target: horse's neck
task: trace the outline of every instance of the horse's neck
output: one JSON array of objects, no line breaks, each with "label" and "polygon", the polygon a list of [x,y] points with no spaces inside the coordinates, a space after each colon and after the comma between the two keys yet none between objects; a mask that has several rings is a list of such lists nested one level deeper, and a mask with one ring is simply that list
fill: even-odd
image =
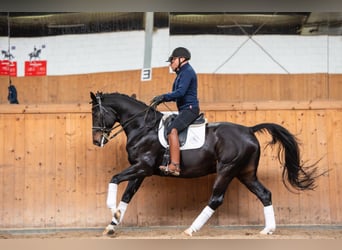
[{"label": "horse's neck", "polygon": [[119,114],[120,120],[121,125],[127,122],[135,114],[132,114],[132,111],[126,106],[130,106],[126,104],[122,104],[125,103],[120,100],[118,100],[109,105],[115,111],[113,112]]}]

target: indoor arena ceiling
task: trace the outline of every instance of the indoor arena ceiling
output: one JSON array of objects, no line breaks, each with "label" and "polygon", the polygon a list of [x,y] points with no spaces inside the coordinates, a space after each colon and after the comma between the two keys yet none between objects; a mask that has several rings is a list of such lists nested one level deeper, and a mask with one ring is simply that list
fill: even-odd
[{"label": "indoor arena ceiling", "polygon": [[[342,35],[342,12],[324,12],[320,13],[310,12],[284,12],[272,13],[268,12],[264,13],[245,13],[201,12],[197,13],[171,12],[154,12],[154,26],[157,28],[170,27],[170,35],[191,34],[253,35],[258,34],[285,34],[308,35]],[[112,12],[108,13],[102,12],[59,13],[53,12],[48,13],[22,12],[0,12],[0,36],[7,36],[9,32],[11,37],[25,37],[90,33],[135,30],[140,30],[144,29],[144,12]]]}]

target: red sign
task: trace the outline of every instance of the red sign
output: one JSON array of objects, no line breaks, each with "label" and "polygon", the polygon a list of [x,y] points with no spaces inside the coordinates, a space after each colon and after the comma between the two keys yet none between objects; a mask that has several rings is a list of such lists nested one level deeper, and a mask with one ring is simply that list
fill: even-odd
[{"label": "red sign", "polygon": [[35,61],[25,61],[25,76],[46,76],[47,70],[46,72],[47,61],[37,60],[33,60]]},{"label": "red sign", "polygon": [[5,76],[12,76],[16,77],[17,75],[17,62],[13,61],[5,60],[0,60],[0,75]]}]

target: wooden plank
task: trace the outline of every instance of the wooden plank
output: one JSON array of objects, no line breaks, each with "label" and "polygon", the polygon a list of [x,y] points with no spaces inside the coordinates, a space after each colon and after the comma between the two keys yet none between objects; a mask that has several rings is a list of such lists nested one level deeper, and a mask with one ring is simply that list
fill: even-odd
[{"label": "wooden plank", "polygon": [[23,143],[23,138],[25,138],[25,119],[24,115],[17,114],[19,115],[15,115],[15,120],[14,124],[15,132],[15,159],[14,168],[15,166],[14,175],[14,191],[13,195],[14,203],[12,209],[13,216],[12,217],[12,225],[15,225],[15,227],[21,227],[24,223],[24,212],[25,208],[24,203],[25,187],[24,182],[25,184],[25,143]]},{"label": "wooden plank", "polygon": [[[4,197],[5,190],[4,189],[5,185],[4,184],[5,173],[4,169],[6,166],[6,161],[5,163],[6,155],[4,151],[4,148],[1,144],[0,151],[0,221],[3,221],[4,217],[4,205],[6,201]],[[7,116],[0,113],[0,142],[2,142],[4,141],[4,137],[6,132],[5,127],[5,120],[6,122],[5,116]]]},{"label": "wooden plank", "polygon": [[[224,102],[228,101],[245,102],[269,100],[281,101],[292,100],[341,100],[341,84],[342,74],[336,74],[316,73],[314,74],[198,74],[199,98],[201,102]],[[66,103],[89,102],[89,91],[115,92],[116,91],[128,94],[136,93],[143,101],[147,102],[155,95],[164,93],[170,90],[174,78],[174,74],[169,72],[169,67],[162,67],[160,68],[154,68],[152,81],[145,82],[141,82],[140,77],[141,71],[137,70],[117,72],[96,73],[75,75],[13,78],[13,84],[17,87],[19,102],[27,104],[44,103]],[[0,92],[0,99],[3,103],[7,103],[7,95],[8,77],[0,77],[0,86],[3,86]]]},{"label": "wooden plank", "polygon": [[2,139],[3,139],[3,155],[4,153],[3,163],[1,164],[2,176],[3,176],[2,185],[3,188],[2,193],[4,202],[2,206],[2,211],[3,215],[1,223],[6,227],[12,224],[12,217],[11,215],[13,206],[15,201],[13,196],[15,183],[15,175],[14,177],[15,169],[15,140],[16,138],[15,129],[10,129],[16,125],[12,123],[15,121],[15,115],[6,115],[5,119],[6,119],[3,125],[3,131],[5,132]]},{"label": "wooden plank", "polygon": [[[316,133],[316,128],[314,125],[315,116],[315,112],[305,112],[302,117],[303,125],[303,131],[301,134],[304,150],[302,156],[303,161],[306,161],[303,159],[313,159],[315,151],[316,143],[311,143],[315,141]],[[307,224],[314,216],[314,208],[309,209],[312,201],[309,197],[317,194],[311,194],[309,196],[308,192],[299,192],[300,201],[299,199],[300,209],[300,215],[298,223],[302,223]]]},{"label": "wooden plank", "polygon": [[[323,111],[315,111],[315,118],[314,125],[316,128],[316,134],[315,143],[316,147],[311,159],[310,162],[312,165],[315,161],[315,157],[318,160],[321,156],[322,158],[317,166],[319,173],[328,172],[329,168],[328,155],[328,149],[327,144],[329,143],[327,137],[328,131],[327,120],[327,111]],[[316,180],[317,186],[316,190],[313,192],[317,193],[317,199],[319,202],[320,206],[317,206],[317,210],[315,211],[314,218],[319,221],[322,221],[323,224],[331,222],[330,212],[329,197],[327,194],[329,193],[329,182],[328,175],[326,174]]]},{"label": "wooden plank", "polygon": [[86,139],[85,134],[87,130],[90,130],[85,122],[86,114],[74,114],[75,126],[75,149],[74,147],[75,155],[75,197],[74,202],[76,210],[75,215],[76,221],[78,225],[83,227],[87,226],[84,219],[87,215],[86,208],[87,203],[86,196],[87,195],[86,188],[86,151]]},{"label": "wooden plank", "polygon": [[[76,166],[76,145],[77,147],[76,140],[77,132],[75,116],[72,114],[68,114],[66,121],[65,133],[66,141],[65,147],[66,153],[66,159],[65,182],[66,197],[64,197],[66,204],[64,211],[65,225],[70,227],[75,226],[80,222],[78,220],[79,206],[77,203],[76,196],[77,189],[76,188],[77,171]],[[73,207],[76,209],[71,209]]]},{"label": "wooden plank", "polygon": [[[86,176],[86,186],[84,187],[86,195],[85,197],[86,203],[85,212],[86,210],[85,218],[84,218],[87,226],[94,226],[98,222],[103,220],[103,215],[98,211],[102,211],[100,205],[106,201],[106,195],[107,189],[101,189],[97,183],[97,169],[100,162],[98,158],[99,153],[98,148],[94,145],[92,145],[91,115],[87,115],[84,122],[85,130],[83,131],[85,138],[84,137],[85,142],[86,152],[85,158],[86,156],[86,168],[85,172]],[[111,218],[109,212],[108,214],[108,222]],[[99,203],[98,197],[103,197]],[[107,180],[103,180],[104,182]]]},{"label": "wooden plank", "polygon": [[332,100],[341,100],[342,98],[342,74],[329,74],[327,77],[329,85],[329,99]]},{"label": "wooden plank", "polygon": [[59,133],[56,130],[56,115],[50,114],[46,116],[46,122],[44,127],[45,141],[44,139],[45,144],[44,147],[45,153],[40,157],[44,157],[44,163],[45,161],[44,169],[45,173],[44,174],[44,185],[45,201],[44,205],[45,211],[45,220],[44,227],[56,227],[56,190],[57,192],[56,185],[56,157],[57,159],[56,150],[57,145],[56,142],[56,133]]},{"label": "wooden plank", "polygon": [[91,105],[87,103],[77,103],[75,104],[38,104],[26,105],[22,104],[14,105],[8,104],[0,105],[0,113],[7,114],[47,114],[70,113],[90,113],[91,111]]},{"label": "wooden plank", "polygon": [[[149,177],[144,180],[144,181],[136,195],[130,204],[129,210],[126,216],[130,216],[133,218],[125,217],[125,225],[129,224],[133,226],[140,225],[149,225],[158,223],[161,225],[174,225],[180,222],[180,218],[182,218],[182,214],[179,210],[177,200],[175,197],[177,196],[177,190],[184,190],[181,182],[171,178]],[[177,198],[183,201],[184,199],[182,195]],[[183,180],[184,183],[187,180]]]},{"label": "wooden plank", "polygon": [[68,196],[66,189],[66,173],[67,169],[66,158],[66,121],[68,117],[66,114],[56,114],[56,120],[55,124],[56,132],[56,157],[55,161],[56,171],[56,192],[55,194],[56,198],[55,219],[57,227],[62,227],[66,225],[66,212],[65,210],[69,209],[66,200]]},{"label": "wooden plank", "polygon": [[[342,109],[342,101],[261,101],[257,102],[229,102],[211,103],[201,102],[201,110],[205,112],[209,111],[248,110],[313,110],[336,109]],[[87,103],[78,103],[76,104],[53,104],[15,105],[6,104],[0,105],[0,113],[7,114],[45,114],[68,113],[91,113],[91,105]],[[157,110],[164,111],[176,110],[174,103],[167,103],[167,105],[159,105]]]},{"label": "wooden plank", "polygon": [[41,205],[45,203],[45,192],[44,187],[45,177],[45,173],[44,169],[45,165],[45,137],[44,126],[46,119],[46,115],[41,114],[39,115],[29,115],[25,116],[25,129],[27,132],[25,135],[25,147],[26,151],[25,162],[25,194],[24,207],[25,205],[24,214],[24,224],[29,227],[38,227],[44,225],[45,217],[45,208]]},{"label": "wooden plank", "polygon": [[333,110],[328,112],[328,117],[329,121],[327,122],[328,138],[327,143],[328,141],[327,147],[329,167],[329,171],[328,175],[329,179],[329,193],[325,195],[329,196],[329,203],[331,208],[330,210],[331,224],[339,224],[342,219],[342,212],[340,208],[342,203],[342,194],[340,190],[341,185],[342,181],[342,171],[341,167],[342,163],[341,147],[342,147],[341,141],[342,135],[342,110]]},{"label": "wooden plank", "polygon": [[[0,219],[6,227],[26,227],[105,226],[109,221],[111,216],[105,204],[108,182],[112,176],[127,167],[127,154],[125,150],[125,135],[121,135],[102,148],[98,148],[92,145],[91,136],[91,115],[89,111],[63,113],[61,108],[53,114],[52,106],[46,107],[47,113],[38,110],[38,104],[36,113],[0,113],[0,140],[2,144],[0,151]],[[288,193],[281,183],[280,178],[281,170],[276,158],[276,151],[262,148],[262,154],[259,170],[260,178],[273,193],[277,222],[281,224],[338,224],[342,222],[342,215],[339,208],[342,199],[339,187],[342,180],[341,163],[341,133],[342,109],[295,109],[278,110],[272,107],[262,110],[207,110],[206,115],[209,121],[225,120],[246,125],[253,125],[260,122],[276,122],[284,126],[299,137],[303,151],[303,160],[312,163],[322,155],[326,156],[318,165],[322,170],[331,169],[330,173],[318,180],[319,188],[314,192],[308,192],[298,195]],[[213,176],[188,181],[155,177],[147,181],[129,206],[125,219],[125,225],[188,225],[197,216],[208,199],[213,181]],[[213,225],[263,224],[262,208],[256,198],[235,180],[228,189],[224,203],[210,221]],[[261,135],[261,142],[269,140],[268,136]],[[120,187],[118,200],[124,188],[125,183]],[[76,105],[63,105],[71,110]],[[199,189],[187,191],[193,187],[198,185]],[[262,209],[254,214],[256,207]],[[18,105],[7,105],[15,109]]]}]

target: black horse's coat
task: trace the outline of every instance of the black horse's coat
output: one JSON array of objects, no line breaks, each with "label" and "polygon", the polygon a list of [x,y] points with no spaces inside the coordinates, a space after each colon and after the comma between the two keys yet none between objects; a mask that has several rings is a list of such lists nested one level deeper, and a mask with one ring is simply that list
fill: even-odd
[{"label": "black horse's coat", "polygon": [[[288,182],[293,188],[300,190],[314,189],[316,168],[304,168],[300,162],[300,152],[296,139],[288,130],[281,126],[273,123],[264,123],[249,127],[228,122],[219,122],[215,123],[208,123],[206,127],[206,137],[204,145],[200,149],[185,150],[181,152],[181,175],[173,178],[192,178],[217,173],[208,205],[211,209],[215,210],[222,204],[226,190],[234,177],[242,183],[253,193],[257,196],[264,206],[272,205],[271,192],[260,183],[257,177],[257,171],[260,155],[260,145],[254,133],[259,132],[268,132],[272,137],[271,144],[280,144],[278,157],[283,167],[282,179],[286,187]],[[101,146],[108,142],[110,133],[115,123],[120,123],[127,137],[127,143],[126,147],[130,166],[121,172],[113,176],[111,183],[119,184],[124,181],[129,182],[121,200],[128,204],[139,188],[145,177],[153,175],[165,176],[159,169],[165,149],[160,144],[158,138],[158,126],[162,113],[135,99],[123,94],[117,93],[105,94],[99,93],[95,94],[91,93],[93,122],[93,144]]]}]

